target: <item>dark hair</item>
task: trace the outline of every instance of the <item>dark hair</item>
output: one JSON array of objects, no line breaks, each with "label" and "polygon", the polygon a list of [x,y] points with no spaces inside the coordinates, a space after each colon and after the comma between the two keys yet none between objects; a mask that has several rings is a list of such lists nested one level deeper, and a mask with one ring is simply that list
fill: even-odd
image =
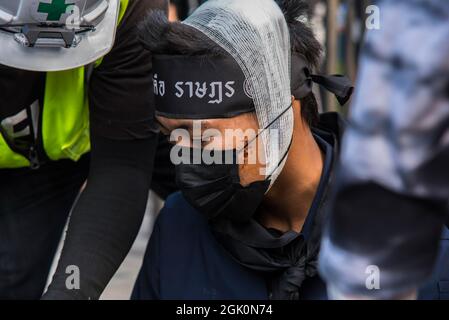
[{"label": "dark hair", "polygon": [[[226,55],[227,53],[222,47],[215,43],[201,32],[187,25],[177,22],[169,22],[164,12],[159,10],[154,10],[149,13],[145,19],[139,26],[139,33],[141,41],[146,48],[153,54],[207,55],[212,56]],[[314,69],[318,67],[321,59],[322,50],[321,46],[315,37],[311,28],[304,22],[302,18],[308,18],[309,8],[306,0],[276,0],[283,12],[289,27],[292,47],[292,52],[300,56],[307,64],[310,69]],[[315,126],[318,121],[318,106],[314,94],[311,93],[301,100],[302,118],[311,126]]]}]

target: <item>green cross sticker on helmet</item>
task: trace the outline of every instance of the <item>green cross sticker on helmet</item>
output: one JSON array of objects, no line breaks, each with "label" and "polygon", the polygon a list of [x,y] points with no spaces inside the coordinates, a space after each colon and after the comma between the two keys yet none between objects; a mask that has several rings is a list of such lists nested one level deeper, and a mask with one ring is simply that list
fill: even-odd
[{"label": "green cross sticker on helmet", "polygon": [[65,24],[67,19],[74,13],[81,17],[86,5],[87,0],[33,0],[32,4],[30,8],[33,19],[38,22],[49,23],[58,23]]},{"label": "green cross sticker on helmet", "polygon": [[66,0],[51,0],[51,3],[39,2],[38,10],[36,10],[40,13],[47,13],[47,17],[46,20],[49,21],[58,21],[60,20],[62,15],[66,13],[67,13],[67,8],[75,4],[74,2],[68,3],[66,3]]}]

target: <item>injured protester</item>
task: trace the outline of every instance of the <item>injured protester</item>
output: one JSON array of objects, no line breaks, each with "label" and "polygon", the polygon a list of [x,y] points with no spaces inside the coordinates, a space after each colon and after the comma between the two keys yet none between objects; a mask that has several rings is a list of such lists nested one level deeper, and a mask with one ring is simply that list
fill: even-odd
[{"label": "injured protester", "polygon": [[335,113],[319,114],[312,88],[314,83],[332,91],[342,105],[347,102],[352,92],[352,87],[347,77],[314,75],[314,70],[321,58],[321,48],[310,29],[299,17],[305,15],[301,1],[284,1],[279,4],[270,0],[229,1],[208,1],[182,23],[169,23],[161,11],[152,11],[140,29],[142,41],[153,57],[153,77],[157,120],[162,131],[173,145],[170,158],[176,169],[176,180],[180,191],[169,197],[157,220],[133,294],[133,299],[327,299],[326,288],[317,273],[317,261],[330,184],[339,150],[339,142],[344,123]]}]

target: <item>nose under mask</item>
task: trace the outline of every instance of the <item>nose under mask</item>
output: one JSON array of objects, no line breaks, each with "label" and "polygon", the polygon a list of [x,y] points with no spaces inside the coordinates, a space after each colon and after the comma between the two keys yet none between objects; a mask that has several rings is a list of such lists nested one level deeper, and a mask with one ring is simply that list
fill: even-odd
[{"label": "nose under mask", "polygon": [[[192,206],[209,219],[213,219],[219,217],[225,217],[237,222],[249,221],[261,202],[270,185],[270,180],[256,181],[245,187],[240,184],[239,170],[239,166],[237,162],[237,150],[230,150],[228,151],[222,151],[227,159],[233,158],[232,164],[180,164],[176,166],[176,176],[177,184],[186,199]],[[183,152],[189,152],[193,153],[193,148],[181,148]]]},{"label": "nose under mask", "polygon": [[[176,181],[178,186],[186,199],[192,206],[209,219],[214,219],[218,217],[225,217],[236,222],[244,222],[250,220],[256,211],[262,201],[264,196],[269,189],[271,184],[271,175],[264,180],[254,182],[247,186],[242,186],[240,182],[238,156],[246,147],[258,138],[261,134],[267,130],[289,110],[293,107],[290,105],[281,113],[251,141],[241,150],[232,149],[234,150],[213,151],[216,152],[221,152],[222,159],[221,163],[203,164],[205,163],[195,164],[192,160],[187,163],[183,163],[176,165]],[[182,154],[195,155],[195,149],[191,147],[180,147]],[[293,137],[285,153],[277,165],[278,169],[284,162],[290,149]],[[232,158],[231,162],[225,161]]]}]

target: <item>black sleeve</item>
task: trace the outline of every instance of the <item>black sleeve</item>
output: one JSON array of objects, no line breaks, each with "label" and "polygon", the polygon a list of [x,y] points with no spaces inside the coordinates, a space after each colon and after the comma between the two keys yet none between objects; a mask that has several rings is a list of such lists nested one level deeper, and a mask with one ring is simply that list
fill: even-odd
[{"label": "black sleeve", "polygon": [[[123,140],[141,139],[153,135],[156,130],[154,119],[154,103],[152,79],[150,75],[152,68],[151,56],[140,44],[136,27],[148,11],[154,8],[167,9],[169,3],[165,0],[132,0],[118,30],[115,45],[112,51],[103,59],[101,64],[94,71],[91,78],[89,95],[90,99],[91,126],[93,133],[112,139]],[[177,190],[174,175],[174,168],[169,159],[169,155],[171,147],[165,138],[160,137],[156,155],[153,179],[151,189],[164,199],[170,194]]]},{"label": "black sleeve", "polygon": [[91,120],[91,127],[93,132],[104,137],[120,140],[142,139],[151,136],[157,129],[154,120],[154,103],[152,79],[151,75],[152,67],[151,55],[142,46],[139,40],[137,26],[150,9],[157,8],[166,10],[168,6],[167,0],[131,0],[125,15],[118,29],[114,46],[110,53],[103,58],[101,64],[95,68],[90,79],[89,90],[89,97]]},{"label": "black sleeve", "polygon": [[[167,0],[131,0],[123,21],[118,30],[114,48],[103,60],[100,66],[95,69],[90,80],[89,93],[92,149],[90,171],[87,185],[72,213],[62,254],[56,273],[44,299],[98,299],[107,284],[118,268],[128,252],[138,232],[144,213],[150,185],[158,136],[155,129],[153,118],[154,109],[151,90],[151,60],[148,53],[140,45],[136,31],[136,25],[148,10],[155,7],[163,9],[167,8]],[[65,283],[67,266],[78,266],[80,273],[80,290],[68,290]]]},{"label": "black sleeve", "polygon": [[[92,151],[90,171],[87,185],[74,210],[71,217],[63,250],[56,273],[44,299],[98,299],[101,294],[127,254],[138,232],[144,213],[150,184],[153,161],[157,139],[157,135],[146,139],[130,141],[116,141],[94,135],[92,139]],[[66,272],[67,266],[78,266],[80,273],[80,290],[68,290],[65,283],[68,276]]]}]

